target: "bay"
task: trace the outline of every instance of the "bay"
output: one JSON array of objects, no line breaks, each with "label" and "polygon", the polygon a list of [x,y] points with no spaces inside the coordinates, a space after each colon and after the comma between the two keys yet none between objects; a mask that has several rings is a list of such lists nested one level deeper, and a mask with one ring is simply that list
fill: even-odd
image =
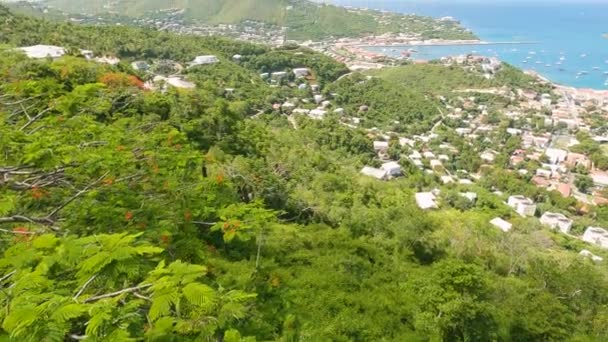
[{"label": "bay", "polygon": [[[426,46],[416,47],[417,52],[412,57],[416,59],[437,59],[444,56],[471,53],[497,57],[504,61],[526,70],[534,70],[555,83],[581,88],[608,89],[608,39],[602,36],[608,31],[608,2],[601,2],[517,1],[449,1],[349,0],[333,0],[334,4],[388,10],[403,13],[412,13],[435,17],[451,16],[457,19],[486,42],[511,42],[516,41],[537,42],[533,44],[510,45],[512,44],[451,46]],[[412,47],[392,48],[370,47],[371,51],[397,56]]]}]

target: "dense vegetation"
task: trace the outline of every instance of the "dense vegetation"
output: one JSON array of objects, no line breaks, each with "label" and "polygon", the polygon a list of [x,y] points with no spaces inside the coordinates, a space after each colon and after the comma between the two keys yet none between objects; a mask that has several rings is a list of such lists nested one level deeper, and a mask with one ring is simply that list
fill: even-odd
[{"label": "dense vegetation", "polygon": [[336,6],[299,0],[178,0],[169,2],[156,0],[121,0],[112,2],[104,0],[51,0],[46,2],[53,7],[70,13],[107,14],[136,17],[162,13],[162,10],[181,8],[185,10],[184,17],[188,22],[210,24],[237,24],[247,20],[251,20],[288,28],[288,38],[301,41],[310,39],[319,40],[331,37],[353,37],[390,32],[404,32],[418,34],[426,38],[461,39],[475,39],[474,35],[454,22],[443,22],[427,17],[412,15],[382,14],[376,11],[354,11]]},{"label": "dense vegetation", "polygon": [[[338,102],[374,105],[373,101],[399,106],[390,96],[402,96],[412,103],[403,108],[403,120],[412,120],[404,113],[432,110],[434,102],[422,80],[419,88],[390,90],[386,80],[352,76],[331,85],[343,68],[310,52],[295,50],[271,51],[262,47],[221,40],[184,37],[124,28],[92,28],[40,22],[2,13],[2,41],[14,44],[53,43],[111,52],[130,59],[169,58],[180,61],[206,51],[222,56],[221,66],[193,68],[188,76],[197,80],[197,90],[154,92],[141,89],[141,81],[127,65],[107,66],[69,55],[57,60],[31,60],[7,47],[0,50],[0,256],[0,341],[57,341],[85,339],[89,341],[440,341],[599,341],[608,339],[608,293],[606,269],[576,255],[586,245],[540,227],[537,220],[517,218],[492,191],[517,191],[533,197],[548,209],[569,210],[572,204],[498,168],[488,180],[472,187],[480,196],[475,204],[459,202],[453,195],[464,188],[455,185],[447,189],[442,210],[424,213],[415,206],[413,192],[437,185],[437,177],[414,170],[407,177],[386,183],[357,175],[360,166],[374,161],[371,141],[362,130],[346,127],[334,116],[320,122],[298,117],[298,129],[292,129],[288,121],[268,104],[301,94],[289,87],[268,87],[256,73],[306,63],[328,83],[325,91],[340,91]],[[471,170],[477,167],[460,138],[438,130],[440,136],[463,150],[460,167]],[[486,223],[495,216],[510,217],[516,228],[506,235]],[[236,52],[246,57],[241,64],[232,63],[227,57]],[[225,94],[226,78],[235,89],[236,97]],[[600,210],[596,215],[605,221],[608,215]],[[445,83],[456,83],[446,72]],[[388,92],[385,100],[375,89]]]}]

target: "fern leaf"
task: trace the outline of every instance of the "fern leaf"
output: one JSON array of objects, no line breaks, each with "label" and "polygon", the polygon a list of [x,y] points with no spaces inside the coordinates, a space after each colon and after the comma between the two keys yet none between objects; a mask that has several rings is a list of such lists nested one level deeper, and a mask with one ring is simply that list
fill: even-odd
[{"label": "fern leaf", "polygon": [[54,311],[50,318],[53,320],[62,323],[78,317],[82,315],[86,310],[85,306],[78,304],[68,304]]},{"label": "fern leaf", "polygon": [[185,286],[182,291],[186,299],[192,304],[206,310],[210,310],[214,305],[216,301],[216,294],[214,290],[210,287],[206,285],[198,283],[192,283]]}]

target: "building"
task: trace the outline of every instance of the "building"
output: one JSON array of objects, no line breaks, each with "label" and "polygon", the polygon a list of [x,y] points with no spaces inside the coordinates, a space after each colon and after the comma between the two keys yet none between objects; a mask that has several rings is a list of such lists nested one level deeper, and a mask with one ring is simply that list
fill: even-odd
[{"label": "building", "polygon": [[373,147],[375,151],[384,151],[388,150],[389,146],[389,143],[385,141],[374,141],[373,143]]},{"label": "building", "polygon": [[214,64],[219,62],[219,60],[216,56],[212,55],[204,55],[200,56],[197,56],[190,64],[190,66],[205,65]]},{"label": "building", "polygon": [[387,179],[388,176],[386,171],[381,169],[373,168],[374,167],[365,166],[360,172],[364,175],[378,179],[383,180]]},{"label": "building", "polygon": [[564,150],[552,148],[547,148],[545,152],[545,154],[548,158],[550,163],[555,165],[565,161],[568,155],[568,152]]},{"label": "building", "polygon": [[515,210],[519,214],[522,216],[534,216],[536,211],[536,204],[531,200],[523,196],[510,196],[507,204]]},{"label": "building", "polygon": [[541,224],[551,227],[553,229],[558,229],[565,234],[569,233],[573,223],[573,221],[569,219],[563,214],[559,213],[546,212],[542,215],[540,220]]},{"label": "building", "polygon": [[307,76],[311,73],[310,72],[308,68],[295,68],[292,70],[296,78],[302,78]]},{"label": "building", "polygon": [[512,228],[512,224],[500,218],[494,218],[494,219],[490,221],[490,224],[500,229],[504,232],[509,232]]},{"label": "building", "polygon": [[131,66],[134,70],[139,71],[147,71],[150,69],[150,65],[147,62],[143,61],[136,61],[131,63]]},{"label": "building", "polygon": [[327,113],[327,111],[320,109],[317,109],[319,108],[311,110],[307,115],[313,119],[320,120],[324,118],[324,117]]},{"label": "building", "polygon": [[474,192],[466,192],[464,193],[459,193],[459,195],[467,199],[472,202],[475,202],[477,199],[477,194]]},{"label": "building", "polygon": [[566,165],[571,168],[573,168],[579,166],[579,165],[588,169],[591,168],[591,161],[586,155],[582,154],[569,152],[567,156],[566,161]]},{"label": "building", "polygon": [[382,163],[381,169],[386,172],[386,174],[390,177],[397,177],[401,175],[402,174],[401,170],[401,166],[397,162],[393,161],[391,161],[383,164]]},{"label": "building", "polygon": [[603,187],[607,187],[608,185],[608,173],[599,171],[595,171],[591,173],[590,174],[590,175],[593,180],[595,185],[598,186]]},{"label": "building", "polygon": [[433,209],[437,209],[438,207],[437,199],[434,193],[432,192],[423,192],[419,193],[416,193],[415,196],[416,202],[420,209],[426,210]]},{"label": "building", "polygon": [[26,54],[30,58],[38,58],[36,59],[45,58],[58,58],[64,56],[66,52],[65,48],[57,46],[47,45],[35,45],[33,46],[17,48]]},{"label": "building", "polygon": [[597,227],[588,227],[583,236],[582,240],[589,243],[596,245],[604,249],[608,249],[608,232],[606,229]]}]

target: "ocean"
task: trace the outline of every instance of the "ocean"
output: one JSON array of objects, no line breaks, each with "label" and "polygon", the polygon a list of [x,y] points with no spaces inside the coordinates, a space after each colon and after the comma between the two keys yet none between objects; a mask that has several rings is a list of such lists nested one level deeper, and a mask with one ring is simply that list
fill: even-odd
[{"label": "ocean", "polygon": [[[527,2],[519,1],[505,2],[487,1],[463,2],[456,0],[409,1],[405,0],[332,0],[335,4],[378,9],[437,17],[451,16],[455,18],[486,42],[508,42],[515,41],[536,42],[532,44],[517,44],[417,47],[417,52],[411,57],[421,59],[435,59],[448,55],[474,53],[497,57],[506,62],[526,70],[534,70],[555,83],[580,88],[608,89],[608,40],[602,36],[608,32],[608,1],[588,2],[584,1],[569,2],[532,0]],[[410,47],[385,49],[375,46],[371,51],[397,56]]]}]

